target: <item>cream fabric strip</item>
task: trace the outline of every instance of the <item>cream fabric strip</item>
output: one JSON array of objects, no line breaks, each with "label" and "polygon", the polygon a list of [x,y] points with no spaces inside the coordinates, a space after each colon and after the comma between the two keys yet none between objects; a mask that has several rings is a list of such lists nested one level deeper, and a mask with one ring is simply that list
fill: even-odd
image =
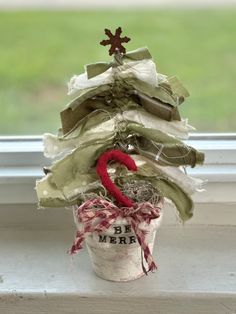
[{"label": "cream fabric strip", "polygon": [[129,111],[125,111],[122,115],[124,120],[128,120],[134,122],[140,123],[141,124],[146,128],[151,128],[159,130],[169,135],[175,136],[180,139],[187,139],[189,135],[188,132],[191,131],[195,130],[195,128],[189,125],[187,118],[185,121],[184,119],[180,121],[174,120],[169,122],[165,120],[159,118],[145,111],[135,110],[130,110]]},{"label": "cream fabric strip", "polygon": [[170,180],[174,182],[181,188],[190,196],[196,192],[200,192],[205,191],[204,186],[206,184],[206,180],[203,180],[198,178],[194,178],[190,176],[185,174],[181,169],[177,167],[167,166],[162,166],[150,160],[145,157],[138,155],[133,155],[132,157],[134,158],[137,165],[138,166],[142,165],[146,163],[152,165],[165,174],[166,177],[170,178]]},{"label": "cream fabric strip", "polygon": [[[127,77],[133,76],[140,80],[145,82],[153,86],[158,86],[158,75],[156,72],[156,66],[154,62],[150,59],[145,59],[141,61],[128,62],[118,67],[110,68],[105,72],[90,79],[87,78],[87,73],[85,72],[80,75],[74,75],[68,84],[68,94],[70,95],[75,93],[76,91],[84,89],[111,83],[114,83],[115,76],[116,77],[125,79]],[[160,79],[163,80],[163,75],[160,75]]]}]

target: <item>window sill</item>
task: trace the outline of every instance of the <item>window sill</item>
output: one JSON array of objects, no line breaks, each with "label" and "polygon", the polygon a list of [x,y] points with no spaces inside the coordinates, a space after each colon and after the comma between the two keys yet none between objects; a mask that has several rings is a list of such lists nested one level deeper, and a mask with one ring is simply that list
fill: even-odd
[{"label": "window sill", "polygon": [[236,236],[236,228],[230,227],[177,227],[163,227],[158,234],[158,243],[154,256],[159,266],[159,270],[154,273],[135,281],[126,283],[114,283],[103,280],[95,276],[91,269],[87,254],[84,249],[72,260],[65,252],[71,244],[72,232],[67,230],[54,230],[35,231],[0,229],[0,243],[1,255],[0,266],[1,272],[0,295],[0,310],[1,314],[15,313],[34,314],[44,313],[59,314],[86,313],[92,314],[121,313],[140,313],[181,314],[185,313],[198,314],[203,313],[226,314],[232,314],[236,312],[235,272],[236,251],[232,249],[232,241]]}]

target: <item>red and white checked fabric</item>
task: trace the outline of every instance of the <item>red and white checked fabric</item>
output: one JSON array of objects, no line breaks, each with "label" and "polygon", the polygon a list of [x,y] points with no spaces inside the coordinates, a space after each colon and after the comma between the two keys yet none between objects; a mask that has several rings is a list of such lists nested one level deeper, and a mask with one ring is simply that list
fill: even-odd
[{"label": "red and white checked fabric", "polygon": [[132,207],[118,207],[111,202],[101,198],[94,198],[83,203],[83,204],[76,208],[75,215],[78,221],[82,226],[81,230],[78,230],[73,244],[69,252],[71,254],[77,253],[82,248],[82,244],[85,238],[85,235],[96,232],[99,233],[105,232],[118,218],[125,218],[128,224],[130,224],[136,236],[148,266],[148,270],[147,271],[142,261],[143,272],[146,274],[150,271],[157,269],[157,268],[149,248],[146,242],[146,236],[148,231],[140,228],[140,224],[144,222],[150,224],[151,220],[160,217],[160,212],[163,205],[163,201],[162,198],[156,207],[149,202],[137,203]]}]

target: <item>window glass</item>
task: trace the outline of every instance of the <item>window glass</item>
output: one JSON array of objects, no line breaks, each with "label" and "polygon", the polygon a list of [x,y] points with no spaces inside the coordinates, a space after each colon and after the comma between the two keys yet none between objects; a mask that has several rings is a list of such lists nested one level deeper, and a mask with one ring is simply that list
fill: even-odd
[{"label": "window glass", "polygon": [[190,92],[191,96],[181,106],[182,117],[188,117],[190,124],[194,125],[199,132],[236,132],[236,86],[236,10],[232,9],[182,10],[154,10],[148,9],[135,11],[127,10],[118,11],[110,10],[67,12],[69,11],[47,12],[0,12],[0,135],[18,135],[41,134],[45,132],[55,132],[60,125],[60,119],[59,112],[71,98],[67,94],[67,81],[75,74],[82,73],[84,64],[110,60],[107,48],[98,44],[104,37],[103,28],[107,27],[113,30],[119,26],[123,28],[124,35],[131,37],[131,41],[126,46],[127,50],[132,50],[147,45],[157,65],[158,72],[164,73],[168,75],[177,75]]}]

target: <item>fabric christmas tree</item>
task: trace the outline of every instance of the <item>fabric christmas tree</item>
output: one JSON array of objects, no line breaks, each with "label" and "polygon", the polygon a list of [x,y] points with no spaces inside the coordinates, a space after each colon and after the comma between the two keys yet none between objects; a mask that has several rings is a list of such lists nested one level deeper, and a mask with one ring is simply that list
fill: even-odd
[{"label": "fabric christmas tree", "polygon": [[155,64],[150,53],[147,48],[141,48],[127,53],[121,43],[129,41],[128,37],[120,38],[121,29],[117,28],[115,36],[109,30],[105,31],[109,38],[100,43],[105,44],[111,44],[110,55],[114,53],[114,59],[108,63],[103,62],[87,65],[84,74],[73,76],[69,84],[69,95],[76,94],[76,98],[69,103],[61,113],[61,128],[56,136],[49,134],[44,134],[44,151],[46,157],[56,158],[52,165],[45,170],[46,176],[37,183],[36,188],[40,207],[67,207],[73,205],[79,206],[89,200],[100,198],[120,206],[116,198],[106,190],[96,169],[99,158],[105,153],[114,149],[130,156],[137,166],[137,171],[131,171],[119,162],[108,162],[108,172],[111,179],[120,191],[136,204],[148,202],[154,205],[159,202],[161,198],[169,199],[175,206],[181,220],[185,221],[193,216],[193,203],[190,195],[202,188],[202,181],[185,174],[184,168],[188,166],[195,167],[196,164],[202,164],[204,160],[204,154],[182,142],[187,139],[189,131],[193,130],[186,120],[180,118],[179,107],[190,94],[176,77],[168,77],[157,72]]}]

